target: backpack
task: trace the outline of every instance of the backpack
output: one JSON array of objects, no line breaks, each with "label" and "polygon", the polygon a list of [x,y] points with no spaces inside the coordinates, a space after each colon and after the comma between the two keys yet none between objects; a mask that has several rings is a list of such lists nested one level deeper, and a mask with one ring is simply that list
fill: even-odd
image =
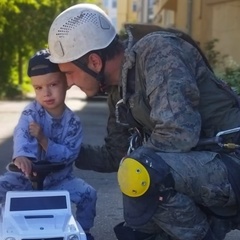
[{"label": "backpack", "polygon": [[[149,119],[151,108],[148,102],[148,97],[143,95],[145,95],[145,85],[146,83],[142,81],[138,81],[136,84],[136,88],[135,91],[137,91],[141,94],[137,94],[139,97],[135,100],[134,109],[135,112],[139,112],[142,114],[137,114],[139,118],[136,118],[136,114],[129,114],[132,111],[128,111],[128,116],[129,121],[132,126],[137,128],[143,132],[150,134],[154,127],[153,123]],[[178,37],[182,39],[190,44],[198,50],[204,61],[209,70],[214,73],[206,57],[196,42],[187,34],[179,30],[175,29],[167,28],[163,28],[159,26],[154,25],[140,24],[126,24],[125,27],[129,29],[133,37],[133,41],[137,41],[146,35],[153,32],[158,31],[169,32],[174,34]],[[222,89],[221,93],[229,95],[229,99],[236,103],[236,107],[237,105],[240,109],[240,101],[239,97],[225,82],[221,80],[216,78],[212,78],[215,84],[217,88]],[[203,129],[202,137],[212,137],[216,135],[216,132],[210,130],[206,133],[205,129]],[[218,126],[218,120],[216,117],[216,123],[211,124]],[[207,88],[210,86],[202,86],[202,88]]]}]

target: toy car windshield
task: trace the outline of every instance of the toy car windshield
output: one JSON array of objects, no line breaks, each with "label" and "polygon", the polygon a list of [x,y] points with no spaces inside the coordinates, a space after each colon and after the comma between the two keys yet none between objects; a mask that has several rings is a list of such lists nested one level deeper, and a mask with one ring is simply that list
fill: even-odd
[{"label": "toy car windshield", "polygon": [[10,211],[23,211],[42,210],[49,210],[65,209],[67,208],[66,197],[64,196],[42,196],[32,197],[28,197],[24,196],[26,197],[16,197],[11,199],[10,204]]}]

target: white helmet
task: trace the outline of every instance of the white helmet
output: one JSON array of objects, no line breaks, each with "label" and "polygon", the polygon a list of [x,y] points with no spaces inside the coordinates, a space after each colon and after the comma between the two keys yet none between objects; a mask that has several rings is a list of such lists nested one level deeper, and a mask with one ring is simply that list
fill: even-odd
[{"label": "white helmet", "polygon": [[82,3],[73,6],[67,9],[57,16],[53,22],[50,28],[48,38],[48,42],[49,48],[51,55],[49,59],[54,63],[64,63],[73,61],[83,56],[90,51],[95,50],[106,48],[112,41],[116,35],[116,31],[109,18],[105,12],[100,8],[94,4],[90,4]]}]

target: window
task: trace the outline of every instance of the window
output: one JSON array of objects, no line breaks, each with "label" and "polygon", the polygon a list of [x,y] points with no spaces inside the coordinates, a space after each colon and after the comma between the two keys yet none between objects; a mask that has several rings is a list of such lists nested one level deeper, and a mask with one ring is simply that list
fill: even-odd
[{"label": "window", "polygon": [[133,12],[137,12],[137,2],[135,0],[132,4],[132,10]]},{"label": "window", "polygon": [[10,211],[23,211],[42,210],[63,209],[67,209],[66,197],[64,196],[42,196],[44,197],[38,196],[40,197],[21,197],[17,198],[17,197],[11,199],[10,207]]},{"label": "window", "polygon": [[112,2],[112,8],[117,8],[117,2],[118,1],[114,0]]}]

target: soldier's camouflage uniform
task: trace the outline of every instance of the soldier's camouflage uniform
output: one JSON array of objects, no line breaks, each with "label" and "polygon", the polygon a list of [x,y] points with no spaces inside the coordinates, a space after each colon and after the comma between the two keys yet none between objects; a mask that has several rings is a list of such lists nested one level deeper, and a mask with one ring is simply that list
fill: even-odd
[{"label": "soldier's camouflage uniform", "polygon": [[[133,116],[141,125],[146,126],[146,131],[150,132],[149,138],[143,145],[157,150],[162,158],[171,168],[175,182],[175,188],[178,192],[167,202],[160,205],[157,212],[150,223],[140,229],[146,232],[159,231],[159,226],[174,239],[188,240],[203,239],[209,228],[210,223],[217,239],[224,239],[226,233],[233,228],[227,220],[219,221],[217,232],[215,227],[214,217],[209,220],[195,203],[218,209],[224,207],[237,211],[236,198],[228,178],[227,168],[221,159],[221,154],[207,151],[192,151],[201,137],[213,137],[217,132],[240,126],[240,113],[238,101],[228,92],[227,88],[213,73],[206,65],[200,53],[190,44],[171,33],[158,32],[149,34],[134,44],[130,40],[125,52],[125,60],[122,67],[122,77],[121,86],[111,88],[108,99],[108,103],[110,112],[108,121],[106,143],[103,147],[84,145],[76,162],[76,166],[82,169],[90,169],[102,172],[108,172],[117,171],[121,158],[126,155],[129,144],[130,135],[127,127],[116,124],[115,106],[122,97],[124,102],[128,102]],[[150,110],[148,116],[143,116],[147,111],[143,110],[146,101],[150,104]],[[236,157],[234,161],[238,162]]]}]

